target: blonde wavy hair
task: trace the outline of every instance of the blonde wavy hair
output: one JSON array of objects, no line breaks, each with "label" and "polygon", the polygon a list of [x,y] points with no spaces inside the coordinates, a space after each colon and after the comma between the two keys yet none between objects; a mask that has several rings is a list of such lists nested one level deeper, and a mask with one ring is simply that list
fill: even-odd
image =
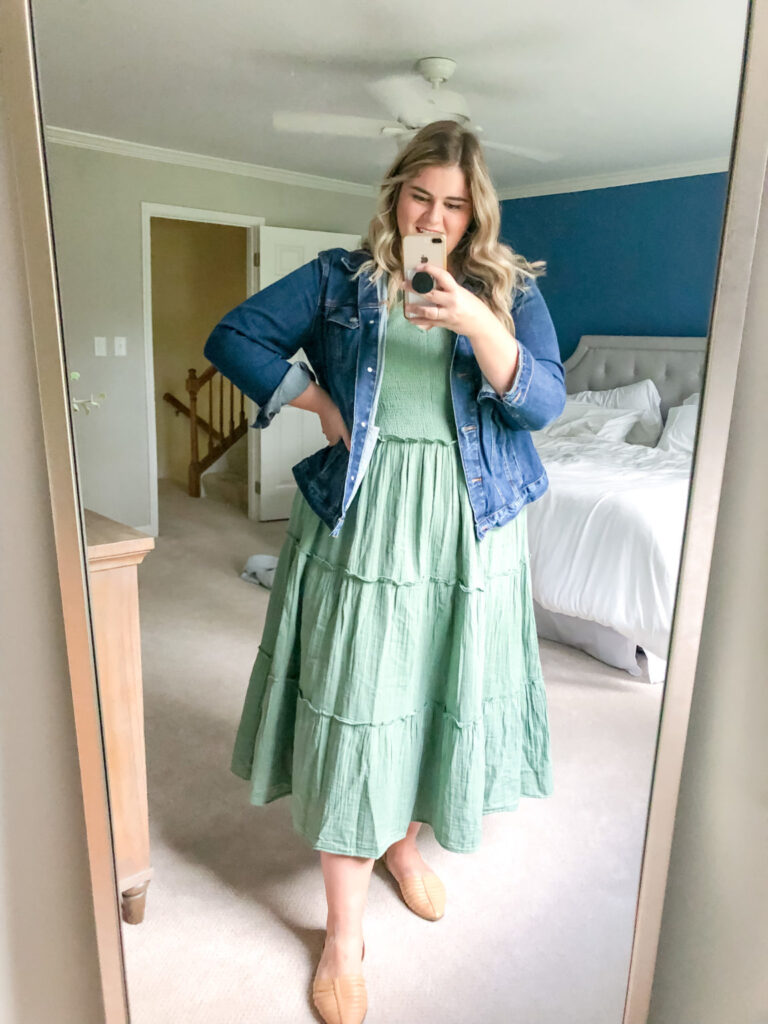
[{"label": "blonde wavy hair", "polygon": [[430,166],[458,166],[463,170],[472,201],[472,218],[464,234],[450,256],[455,276],[473,282],[476,293],[513,334],[514,324],[510,310],[515,292],[529,287],[531,280],[545,272],[545,261],[530,262],[498,239],[501,220],[499,203],[478,138],[473,132],[450,120],[431,122],[421,129],[399,154],[387,171],[382,181],[375,214],[361,247],[372,256],[355,271],[353,279],[368,271],[374,284],[384,273],[389,273],[387,305],[390,310],[397,299],[398,283],[401,277],[401,241],[397,223],[397,208],[402,186]]}]

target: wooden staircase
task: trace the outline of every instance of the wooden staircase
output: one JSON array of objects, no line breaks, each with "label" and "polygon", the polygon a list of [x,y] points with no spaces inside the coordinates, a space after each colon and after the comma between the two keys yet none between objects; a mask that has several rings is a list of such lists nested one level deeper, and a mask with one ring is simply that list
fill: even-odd
[{"label": "wooden staircase", "polygon": [[[213,365],[209,365],[199,378],[195,369],[190,369],[185,383],[189,399],[189,407],[167,391],[162,397],[177,411],[190,419],[190,455],[188,485],[189,496],[201,497],[200,476],[247,432],[248,426],[244,407],[245,397],[229,380],[225,389],[225,379]],[[207,434],[207,450],[205,455],[200,456],[199,433],[201,429]],[[200,416],[198,410],[207,404],[208,420]],[[239,406],[237,422],[235,422],[236,395]],[[214,407],[214,394],[216,390],[218,399],[216,411]],[[225,404],[228,404],[228,416],[225,422]],[[218,427],[214,426],[215,411],[217,415]],[[207,403],[204,395],[207,387]]]}]

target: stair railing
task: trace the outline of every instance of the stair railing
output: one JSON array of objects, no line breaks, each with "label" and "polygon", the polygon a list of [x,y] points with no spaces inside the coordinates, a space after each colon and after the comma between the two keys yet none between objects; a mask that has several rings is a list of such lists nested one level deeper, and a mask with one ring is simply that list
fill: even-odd
[{"label": "stair railing", "polygon": [[[185,384],[189,399],[188,407],[168,392],[162,397],[179,413],[187,415],[190,421],[190,456],[188,482],[188,493],[194,497],[201,497],[200,476],[246,433],[248,428],[244,405],[245,397],[229,380],[227,389],[224,378],[213,365],[209,365],[198,378],[196,368],[189,369]],[[207,450],[205,456],[200,454],[199,433],[201,428],[207,436]],[[218,429],[214,425],[214,387],[218,392]],[[207,404],[208,420],[200,416],[198,410]],[[236,395],[239,396],[237,422],[235,418]],[[225,404],[228,404],[228,417],[225,432]],[[204,396],[207,387],[207,403]],[[228,395],[228,403],[224,401]]]}]

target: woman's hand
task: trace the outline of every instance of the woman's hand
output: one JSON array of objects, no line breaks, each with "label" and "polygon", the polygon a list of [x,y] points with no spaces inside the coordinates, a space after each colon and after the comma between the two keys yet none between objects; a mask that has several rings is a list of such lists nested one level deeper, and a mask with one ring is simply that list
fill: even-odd
[{"label": "woman's hand", "polygon": [[410,303],[405,304],[405,314],[410,322],[424,328],[442,326],[468,338],[481,371],[492,388],[501,396],[511,388],[518,367],[519,349],[516,339],[493,312],[479,297],[457,283],[449,271],[426,263],[422,268],[435,278],[436,287],[424,295],[430,304],[421,308]]},{"label": "woman's hand", "polygon": [[330,445],[336,444],[342,436],[349,451],[351,446],[351,440],[349,432],[339,410],[330,393],[311,380],[304,392],[288,404],[317,414],[320,418],[322,430]]},{"label": "woman's hand", "polygon": [[336,444],[342,437],[349,452],[351,445],[351,438],[347,427],[337,406],[329,395],[327,400],[318,411],[323,432],[330,445]]},{"label": "woman's hand", "polygon": [[[421,296],[430,304],[422,306],[406,302],[404,308],[405,315],[411,323],[424,328],[439,326],[471,338],[487,331],[490,323],[489,318],[497,320],[492,312],[479,297],[459,284],[449,271],[428,262],[418,269],[428,272],[435,280],[437,287]],[[408,290],[406,281],[404,288]]]}]

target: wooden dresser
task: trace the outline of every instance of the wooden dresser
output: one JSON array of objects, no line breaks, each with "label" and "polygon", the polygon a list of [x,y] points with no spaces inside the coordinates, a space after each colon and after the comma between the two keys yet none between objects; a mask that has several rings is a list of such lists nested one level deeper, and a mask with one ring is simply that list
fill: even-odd
[{"label": "wooden dresser", "polygon": [[102,722],[103,726],[118,882],[123,920],[134,925],[144,918],[147,888],[151,878],[141,662],[141,650],[137,567],[155,544],[153,537],[86,509],[85,524],[92,615]]}]

